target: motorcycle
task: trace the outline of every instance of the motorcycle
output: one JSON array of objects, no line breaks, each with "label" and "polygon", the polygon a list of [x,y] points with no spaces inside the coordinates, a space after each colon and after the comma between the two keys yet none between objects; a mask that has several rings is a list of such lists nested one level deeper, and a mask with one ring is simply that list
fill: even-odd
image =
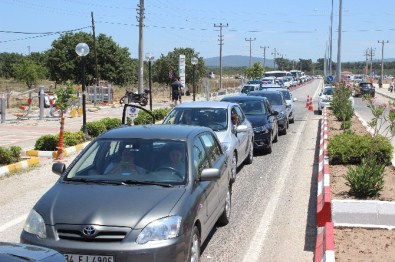
[{"label": "motorcycle", "polygon": [[124,104],[126,100],[127,104],[133,103],[137,103],[143,106],[147,105],[148,101],[148,94],[150,94],[150,91],[146,89],[145,88],[144,93],[141,94],[135,93],[129,90],[126,90],[126,92],[124,96],[120,99],[120,104]]}]

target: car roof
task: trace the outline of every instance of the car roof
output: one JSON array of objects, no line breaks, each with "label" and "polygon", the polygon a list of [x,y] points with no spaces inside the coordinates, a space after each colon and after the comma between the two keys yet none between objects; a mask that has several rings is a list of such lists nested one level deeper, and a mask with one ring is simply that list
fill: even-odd
[{"label": "car roof", "polygon": [[261,88],[281,88],[281,86],[277,84],[262,84]]},{"label": "car roof", "polygon": [[267,101],[267,98],[266,97],[256,96],[249,96],[243,95],[245,96],[229,96],[222,98],[221,102],[222,101],[230,101],[228,102],[235,101],[262,101],[266,99]]},{"label": "car roof", "polygon": [[228,102],[222,101],[195,101],[193,102],[186,102],[179,104],[175,107],[173,108],[228,108],[234,105],[238,105],[235,103]]},{"label": "car roof", "polygon": [[114,139],[123,138],[134,138],[155,139],[159,139],[180,140],[185,141],[190,135],[194,135],[201,132],[207,131],[212,132],[212,129],[206,127],[200,126],[174,125],[157,125],[152,124],[146,125],[125,126],[118,128],[112,129],[101,135],[100,137],[105,139],[110,138]]},{"label": "car roof", "polygon": [[252,94],[278,94],[282,95],[281,94],[278,90],[266,89],[265,90],[253,91],[250,92],[249,95]]}]

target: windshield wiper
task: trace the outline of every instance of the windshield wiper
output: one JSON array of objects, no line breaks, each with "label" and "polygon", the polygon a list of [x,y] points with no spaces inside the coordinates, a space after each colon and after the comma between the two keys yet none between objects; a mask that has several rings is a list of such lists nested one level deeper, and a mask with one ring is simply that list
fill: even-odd
[{"label": "windshield wiper", "polygon": [[121,184],[130,185],[153,185],[165,187],[173,187],[172,185],[168,183],[164,183],[148,181],[144,181],[130,180],[126,180],[121,182],[123,183]]},{"label": "windshield wiper", "polygon": [[64,181],[71,182],[81,182],[92,183],[105,184],[122,185],[123,183],[122,181],[108,180],[94,180],[83,178],[70,178]]}]

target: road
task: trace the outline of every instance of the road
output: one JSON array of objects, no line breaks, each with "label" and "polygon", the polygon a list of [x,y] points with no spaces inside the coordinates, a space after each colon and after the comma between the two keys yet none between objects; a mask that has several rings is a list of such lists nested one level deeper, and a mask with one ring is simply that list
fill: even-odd
[{"label": "road", "polygon": [[[203,247],[202,261],[312,261],[316,238],[316,225],[315,221],[316,203],[316,178],[318,167],[317,136],[319,132],[319,121],[322,117],[305,108],[306,97],[316,95],[320,79],[314,81],[293,91],[293,96],[297,98],[295,123],[290,125],[287,135],[279,137],[278,142],[274,144],[272,154],[257,154],[252,165],[244,165],[239,171],[233,189],[231,222],[227,226],[214,229]],[[5,241],[19,241],[19,235],[23,227],[24,219],[39,197],[57,180],[57,176],[51,173],[51,161],[47,160],[42,166],[20,174],[0,179],[0,190],[2,194],[0,201],[0,240]],[[72,156],[64,160],[70,164]]]}]

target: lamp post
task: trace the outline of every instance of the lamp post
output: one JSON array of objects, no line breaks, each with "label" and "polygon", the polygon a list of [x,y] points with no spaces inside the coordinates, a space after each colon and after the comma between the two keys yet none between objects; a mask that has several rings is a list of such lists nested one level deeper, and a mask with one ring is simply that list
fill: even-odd
[{"label": "lamp post", "polygon": [[148,61],[149,69],[149,84],[150,100],[149,98],[150,106],[150,111],[152,111],[152,84],[151,69],[152,61],[154,60],[154,56],[150,53],[146,53],[145,57]]},{"label": "lamp post", "polygon": [[82,94],[82,102],[83,120],[83,124],[82,126],[83,132],[86,138],[90,138],[89,137],[86,126],[86,96],[85,75],[85,56],[88,55],[90,50],[88,45],[85,43],[79,43],[75,48],[75,50],[77,54],[81,59],[81,74]]},{"label": "lamp post", "polygon": [[195,80],[195,76],[196,64],[198,63],[198,59],[195,57],[194,56],[191,60],[191,64],[193,65],[193,101],[195,101],[196,85]]}]

